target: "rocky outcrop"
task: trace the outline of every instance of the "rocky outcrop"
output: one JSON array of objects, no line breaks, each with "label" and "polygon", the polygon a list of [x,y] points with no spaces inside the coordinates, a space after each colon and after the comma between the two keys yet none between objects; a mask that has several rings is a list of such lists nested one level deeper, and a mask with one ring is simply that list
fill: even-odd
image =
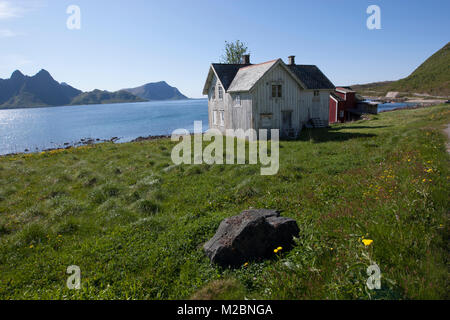
[{"label": "rocky outcrop", "polygon": [[274,255],[274,248],[283,247],[283,251],[290,249],[293,243],[293,237],[299,235],[299,229],[295,220],[280,216],[280,213],[274,210],[262,209],[251,209],[243,212],[239,215],[228,218],[222,221],[216,233],[204,246],[204,251],[211,261],[224,267],[237,267],[248,261],[268,258]]}]

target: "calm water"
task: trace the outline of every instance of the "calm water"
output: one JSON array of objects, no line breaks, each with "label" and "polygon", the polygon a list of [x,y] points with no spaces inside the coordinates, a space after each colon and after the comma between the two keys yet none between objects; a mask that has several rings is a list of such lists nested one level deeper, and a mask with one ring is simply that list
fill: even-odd
[{"label": "calm water", "polygon": [[103,139],[119,138],[118,142],[126,142],[142,136],[171,134],[174,129],[184,128],[192,132],[194,121],[199,120],[203,121],[203,129],[208,130],[208,108],[206,99],[189,100],[164,102],[151,102],[99,105],[74,106],[5,110],[0,110],[0,154],[22,152],[26,149],[34,151],[50,148],[62,147],[66,143],[74,144],[84,138]]},{"label": "calm water", "polygon": [[379,104],[378,107],[378,112],[386,111],[395,109],[400,108],[404,108],[411,107],[416,105],[418,104],[413,103],[409,103],[404,102],[400,103],[389,103]]}]

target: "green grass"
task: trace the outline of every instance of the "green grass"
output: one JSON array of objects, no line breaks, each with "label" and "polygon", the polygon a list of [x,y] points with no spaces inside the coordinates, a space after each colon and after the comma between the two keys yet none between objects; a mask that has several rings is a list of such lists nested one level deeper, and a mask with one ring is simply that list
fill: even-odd
[{"label": "green grass", "polygon": [[[448,299],[448,258],[449,158],[445,146],[446,139],[441,130],[450,120],[450,108],[443,106],[382,113],[367,120],[303,132],[300,140],[280,142],[280,170],[276,176],[261,176],[258,165],[173,165],[169,156],[173,144],[169,139],[121,144],[106,143],[93,146],[41,154],[0,157],[0,299],[186,299],[190,298],[277,299]],[[283,215],[296,219],[301,231],[294,248],[265,261],[255,261],[234,270],[212,266],[202,251],[202,244],[213,236],[221,220],[251,207],[283,210]],[[382,290],[371,291],[366,288],[366,267],[377,262],[382,274]],[[82,276],[82,289],[78,291],[66,289],[68,265],[80,265]],[[367,248],[361,237],[374,240]]]}]

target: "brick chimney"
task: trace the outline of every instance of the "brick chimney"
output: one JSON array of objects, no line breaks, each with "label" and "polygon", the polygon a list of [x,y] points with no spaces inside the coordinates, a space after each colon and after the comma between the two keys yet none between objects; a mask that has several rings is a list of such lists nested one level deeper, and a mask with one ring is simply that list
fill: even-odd
[{"label": "brick chimney", "polygon": [[250,64],[250,55],[248,54],[242,56],[243,62],[242,60],[243,64]]},{"label": "brick chimney", "polygon": [[291,55],[293,56],[289,56],[288,59],[289,62],[287,63],[290,65],[295,65],[295,56]]}]

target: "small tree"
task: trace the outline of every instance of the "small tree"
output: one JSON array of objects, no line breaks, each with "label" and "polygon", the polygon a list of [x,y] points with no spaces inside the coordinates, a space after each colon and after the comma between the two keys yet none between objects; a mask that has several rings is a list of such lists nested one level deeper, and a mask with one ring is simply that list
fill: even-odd
[{"label": "small tree", "polygon": [[224,63],[233,64],[237,64],[242,63],[243,55],[248,53],[247,52],[248,48],[245,44],[238,40],[234,41],[236,42],[229,42],[225,41],[225,52],[223,56],[221,58],[221,62]]}]

